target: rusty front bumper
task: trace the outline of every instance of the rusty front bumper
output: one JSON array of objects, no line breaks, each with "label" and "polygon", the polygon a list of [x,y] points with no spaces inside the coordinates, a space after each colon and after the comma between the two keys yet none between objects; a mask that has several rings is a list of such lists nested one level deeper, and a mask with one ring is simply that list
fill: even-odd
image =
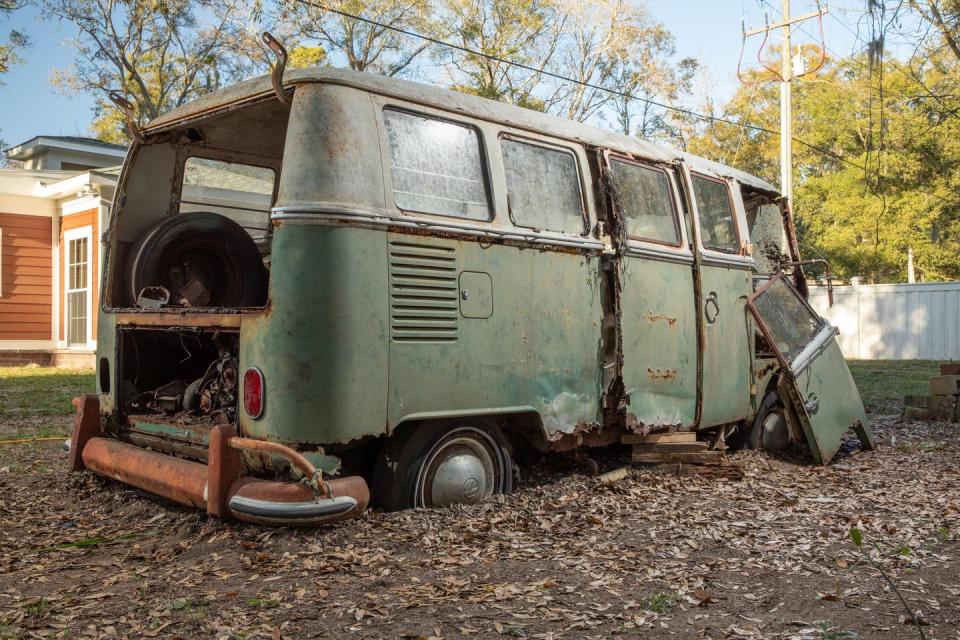
[{"label": "rusty front bumper", "polygon": [[[324,481],[310,463],[297,452],[280,444],[238,437],[232,426],[222,425],[213,428],[210,434],[207,465],[152,451],[103,436],[100,426],[99,403],[95,395],[89,394],[73,400],[77,411],[70,447],[70,467],[75,471],[89,469],[181,504],[205,509],[211,515],[263,524],[295,526],[313,526],[356,517],[365,510],[369,501],[369,491],[365,479],[356,476]],[[264,480],[244,475],[240,450],[265,451],[285,458],[303,473],[307,482],[285,482]]]}]

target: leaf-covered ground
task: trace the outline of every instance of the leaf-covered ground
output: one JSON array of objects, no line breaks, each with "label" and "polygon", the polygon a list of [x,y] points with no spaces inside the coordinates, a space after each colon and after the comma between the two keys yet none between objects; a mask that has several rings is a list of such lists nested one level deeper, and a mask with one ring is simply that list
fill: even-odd
[{"label": "leaf-covered ground", "polygon": [[[606,638],[611,636],[669,638],[920,638],[906,611],[875,566],[883,567],[921,621],[927,638],[960,638],[960,424],[906,423],[891,415],[872,415],[881,445],[876,452],[859,452],[853,445],[828,468],[783,461],[748,451],[736,454],[749,473],[743,481],[711,481],[634,468],[625,480],[606,486],[557,455],[523,465],[520,486],[513,494],[473,506],[394,513],[367,512],[361,519],[320,530],[283,530],[222,523],[197,512],[171,505],[92,474],[67,474],[58,442],[0,448],[0,639],[43,637],[285,638],[464,637]],[[625,465],[627,457],[621,449],[596,453],[603,471]],[[852,525],[863,531],[864,553],[848,540]]]}]

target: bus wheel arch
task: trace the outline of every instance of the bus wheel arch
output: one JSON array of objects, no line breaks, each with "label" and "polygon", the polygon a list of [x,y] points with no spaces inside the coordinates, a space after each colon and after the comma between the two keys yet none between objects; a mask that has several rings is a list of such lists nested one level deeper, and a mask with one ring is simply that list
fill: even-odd
[{"label": "bus wheel arch", "polygon": [[450,504],[476,502],[492,494],[508,493],[512,490],[513,478],[512,446],[494,417],[483,416],[405,422],[398,426],[382,445],[374,467],[371,490],[372,504],[389,511],[417,507],[446,506]]},{"label": "bus wheel arch", "polygon": [[758,408],[746,440],[746,448],[769,451],[783,451],[791,446],[791,438],[790,429],[786,415],[786,408],[775,386],[766,392]]}]

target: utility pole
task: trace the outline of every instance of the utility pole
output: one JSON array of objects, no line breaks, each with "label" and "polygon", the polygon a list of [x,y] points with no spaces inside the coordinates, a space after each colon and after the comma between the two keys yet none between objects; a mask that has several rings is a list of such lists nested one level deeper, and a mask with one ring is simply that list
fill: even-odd
[{"label": "utility pole", "polygon": [[790,0],[782,0],[782,10],[783,18],[781,54],[780,111],[781,184],[781,193],[793,205],[792,172],[792,96],[791,81],[793,77],[791,44],[790,37],[791,26],[790,17]]},{"label": "utility pole", "polygon": [[[823,34],[822,20],[828,9],[817,0],[817,11],[793,18],[790,14],[790,0],[782,0],[782,20],[774,24],[767,23],[764,27],[750,30],[743,29],[743,44],[745,49],[746,39],[752,35],[764,34],[764,43],[758,56],[758,61],[771,31],[782,28],[781,62],[779,71],[770,67],[763,66],[780,80],[780,135],[781,167],[781,194],[793,204],[792,155],[792,81],[817,72],[824,64],[826,57],[826,50]],[[813,69],[806,71],[801,68],[799,72],[794,72],[791,39],[791,31],[794,24],[798,24],[812,18],[817,18],[820,26],[820,39],[821,59]],[[743,83],[750,83],[743,76],[738,65],[738,76]],[[743,47],[741,53],[741,61],[743,56]]]}]

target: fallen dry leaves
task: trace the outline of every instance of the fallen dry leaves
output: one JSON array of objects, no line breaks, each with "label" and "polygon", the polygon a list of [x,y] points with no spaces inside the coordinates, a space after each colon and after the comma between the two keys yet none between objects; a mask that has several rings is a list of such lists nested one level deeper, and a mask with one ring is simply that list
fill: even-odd
[{"label": "fallen dry leaves", "polygon": [[[478,505],[385,514],[371,511],[355,521],[320,530],[276,530],[221,523],[90,474],[0,472],[0,639],[63,637],[263,638],[366,637],[445,638],[473,637],[604,638],[616,635],[685,638],[906,638],[915,633],[895,597],[847,538],[851,525],[861,529],[870,549],[926,623],[928,638],[960,638],[960,575],[956,569],[960,523],[960,435],[958,427],[874,417],[882,446],[876,453],[850,450],[827,468],[778,460],[751,451],[735,454],[748,474],[743,481],[707,480],[633,468],[625,478],[611,482],[585,476],[558,457],[524,467],[519,490]],[[603,471],[624,466],[625,454],[609,450],[597,456]],[[62,453],[52,446],[37,452],[46,466],[57,470]]]}]

